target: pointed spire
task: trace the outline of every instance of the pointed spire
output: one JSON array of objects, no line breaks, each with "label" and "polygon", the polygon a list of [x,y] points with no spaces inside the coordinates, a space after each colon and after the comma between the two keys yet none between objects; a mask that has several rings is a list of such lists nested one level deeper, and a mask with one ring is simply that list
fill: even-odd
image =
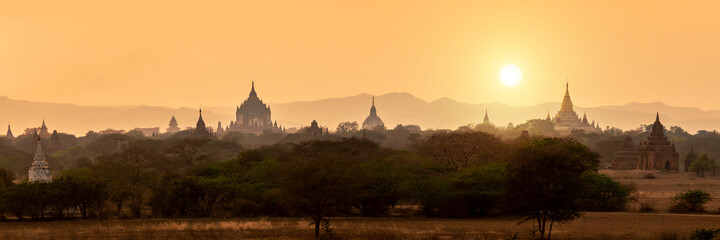
[{"label": "pointed spire", "polygon": [[570,84],[566,83],[566,92],[562,102],[560,111],[563,112],[573,112],[573,106],[569,93],[569,85]]},{"label": "pointed spire", "polygon": [[373,108],[375,106],[374,102],[375,104],[374,98],[374,94],[372,97],[372,104]]},{"label": "pointed spire", "polygon": [[659,118],[659,111],[656,115],[656,119],[652,127],[651,136],[664,136],[664,126],[660,123]]},{"label": "pointed spire", "polygon": [[257,94],[254,88],[254,81],[252,81],[251,90],[251,91],[249,95],[252,98],[257,98]]},{"label": "pointed spire", "polygon": [[490,124],[490,121],[488,116],[487,107],[485,110],[484,120],[483,118],[483,124]]},{"label": "pointed spire", "polygon": [[11,130],[10,125],[9,123],[8,125],[8,129],[6,135],[6,137],[10,138],[14,138],[14,136]]},{"label": "pointed spire", "polygon": [[550,113],[548,109],[548,112],[546,118],[547,121],[551,121]]}]

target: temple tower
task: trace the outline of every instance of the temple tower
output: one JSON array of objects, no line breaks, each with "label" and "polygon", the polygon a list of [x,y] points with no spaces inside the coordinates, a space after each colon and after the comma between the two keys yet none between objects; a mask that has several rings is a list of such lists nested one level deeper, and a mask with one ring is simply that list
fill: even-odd
[{"label": "temple tower", "polygon": [[483,121],[483,125],[484,124],[488,125],[491,124],[488,116],[487,109],[486,109]]},{"label": "temple tower", "polygon": [[6,135],[7,138],[13,139],[14,137],[13,133],[12,132],[9,123],[8,125],[8,129]]},{"label": "temple tower", "polygon": [[364,121],[362,125],[362,129],[369,130],[373,130],[377,127],[384,127],[384,122],[378,117],[376,108],[374,102],[374,95],[372,98],[372,105],[370,110],[370,114]]},{"label": "temple tower", "polygon": [[178,124],[174,116],[173,115],[170,121],[167,129],[166,129],[168,133],[175,133],[180,131],[180,127],[179,129]]},{"label": "temple tower", "polygon": [[202,111],[200,108],[199,113],[199,118],[196,124],[195,133],[196,136],[201,137],[205,137],[210,136],[210,133],[208,131],[204,121],[202,117]]},{"label": "temple tower", "polygon": [[33,162],[28,172],[28,180],[31,182],[37,181],[48,182],[52,180],[52,172],[46,160],[42,150],[41,140],[40,137],[37,137],[37,146],[36,151]]},{"label": "temple tower", "polygon": [[654,170],[679,171],[679,154],[676,150],[674,144],[670,143],[664,135],[664,128],[659,119],[659,114],[658,112],[650,134],[640,145],[638,149],[639,153],[639,159],[637,169],[642,170]]}]

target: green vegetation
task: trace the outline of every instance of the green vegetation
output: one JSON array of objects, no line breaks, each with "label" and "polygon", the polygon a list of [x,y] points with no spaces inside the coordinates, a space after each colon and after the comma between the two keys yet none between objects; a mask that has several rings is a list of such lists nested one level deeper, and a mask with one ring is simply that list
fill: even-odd
[{"label": "green vegetation", "polygon": [[673,203],[669,210],[669,211],[674,212],[705,212],[704,205],[705,204],[712,199],[711,195],[705,191],[699,190],[689,190],[682,193],[677,194],[674,199]]},{"label": "green vegetation", "polygon": [[[52,156],[78,160],[66,162],[71,168],[57,171],[53,182],[47,183],[12,182],[12,171],[0,171],[3,182],[0,186],[0,212],[5,217],[40,219],[81,217],[85,218],[116,219],[151,217],[301,217],[312,221],[315,238],[321,237],[321,232],[332,233],[331,218],[339,216],[389,216],[398,212],[436,217],[467,218],[492,216],[516,216],[533,222],[543,238],[549,238],[553,224],[565,222],[580,216],[580,211],[616,211],[625,209],[633,189],[597,173],[599,155],[577,141],[567,138],[531,138],[506,141],[489,133],[470,131],[436,132],[423,138],[414,126],[400,126],[389,130],[368,131],[359,137],[342,138],[338,136],[290,143],[283,143],[243,150],[237,137],[248,137],[243,134],[226,135],[220,140],[215,139],[184,137],[183,132],[164,138],[147,138],[137,134],[92,135],[81,140],[79,145],[55,152]],[[400,147],[389,148],[387,142],[378,144],[379,135],[392,140]],[[419,206],[419,212],[403,210],[397,206]],[[348,134],[357,134],[351,122],[347,128]]]}]

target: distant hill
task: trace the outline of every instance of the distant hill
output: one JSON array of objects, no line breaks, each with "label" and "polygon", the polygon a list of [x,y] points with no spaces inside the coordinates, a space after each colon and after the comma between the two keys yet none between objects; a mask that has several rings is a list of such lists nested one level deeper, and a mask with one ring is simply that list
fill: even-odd
[{"label": "distant hill", "polygon": [[[4,114],[0,115],[0,123],[10,123],[14,134],[19,135],[26,128],[39,126],[44,118],[50,129],[75,134],[80,136],[91,130],[98,131],[108,128],[128,130],[137,127],[160,127],[162,131],[167,127],[170,117],[174,115],[182,128],[194,126],[198,116],[197,109],[148,106],[85,106],[68,104],[33,102],[0,97],[0,108]],[[429,103],[408,93],[391,93],[374,97],[379,117],[391,128],[398,124],[416,124],[424,128],[454,129],[462,125],[481,122],[487,108],[491,122],[499,126],[505,126],[510,122],[516,125],[530,119],[545,118],[549,111],[553,116],[559,109],[559,102],[549,102],[531,106],[516,107],[501,103],[470,104],[458,102],[449,98],[442,98]],[[602,126],[613,126],[626,130],[636,128],[643,124],[651,124],[654,120],[656,112],[660,112],[661,119],[664,125],[669,126],[677,125],[692,133],[702,129],[707,130],[720,129],[720,111],[716,110],[707,111],[696,108],[669,106],[661,102],[645,103],[637,103],[633,102],[626,105],[593,107],[589,108],[575,106],[575,111],[581,116],[586,111],[589,120],[599,121]],[[338,123],[344,121],[356,121],[360,124],[369,113],[372,96],[367,94],[360,94],[355,96],[299,102],[281,103],[269,103],[273,120],[286,127],[299,127],[309,125],[312,120],[317,120],[323,126],[335,129]],[[219,120],[225,126],[234,118],[236,106],[203,107],[203,117],[207,126],[216,127]],[[239,99],[237,104],[241,103],[243,99]]]}]

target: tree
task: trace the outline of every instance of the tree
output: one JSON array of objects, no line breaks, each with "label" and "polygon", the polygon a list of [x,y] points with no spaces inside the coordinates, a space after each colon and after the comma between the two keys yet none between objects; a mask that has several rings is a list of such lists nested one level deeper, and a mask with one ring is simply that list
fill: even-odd
[{"label": "tree", "polygon": [[695,172],[698,176],[705,176],[705,172],[712,171],[716,171],[718,168],[718,166],[715,160],[715,159],[710,158],[705,154],[701,154],[697,159],[690,164],[690,170]]},{"label": "tree", "polygon": [[288,160],[280,170],[280,186],[287,204],[291,212],[297,215],[310,217],[315,230],[315,239],[319,238],[320,225],[326,217],[332,216],[346,212],[350,209],[357,198],[359,177],[355,159],[365,151],[363,145],[347,144],[351,142],[364,143],[359,140],[343,140],[346,142],[314,141],[304,143],[296,147]]},{"label": "tree", "polygon": [[350,134],[359,130],[359,124],[355,121],[351,122],[347,121],[346,122],[342,122],[338,124],[337,131],[338,134]]},{"label": "tree", "polygon": [[142,144],[132,144],[130,147],[120,152],[103,155],[97,158],[95,163],[91,168],[97,171],[102,178],[108,182],[110,198],[117,208],[117,213],[119,214],[125,201],[129,201],[132,212],[136,217],[140,215],[145,195],[152,181],[156,176],[156,170],[158,166],[168,165],[163,155],[158,152],[157,150]]},{"label": "tree", "polygon": [[705,212],[704,204],[713,199],[710,194],[704,191],[697,189],[699,190],[689,190],[685,192],[680,193],[676,195],[670,209],[671,212]]},{"label": "tree", "polygon": [[15,177],[15,176],[14,172],[7,170],[3,168],[0,168],[0,189],[6,188],[11,186],[14,185],[13,181]]},{"label": "tree", "polygon": [[61,176],[53,181],[53,185],[63,193],[70,202],[71,207],[79,209],[83,218],[87,218],[89,210],[93,210],[97,214],[109,196],[106,183],[96,178],[90,169],[84,168],[82,169],[74,169],[62,172]]},{"label": "tree", "polygon": [[397,162],[390,159],[382,159],[372,160],[368,162],[361,163],[359,167],[360,172],[358,197],[354,205],[364,216],[376,216],[386,213],[390,207],[394,206],[400,198],[400,183],[403,170]]},{"label": "tree", "polygon": [[631,194],[634,189],[632,186],[624,185],[605,175],[602,175],[591,172],[586,172],[583,176],[583,180],[586,184],[584,196],[582,200],[582,209],[585,211],[622,211],[626,209],[628,202],[633,200]]},{"label": "tree", "polygon": [[420,142],[417,148],[420,153],[431,157],[440,163],[446,168],[448,172],[457,171],[472,166],[476,166],[482,163],[487,163],[500,160],[506,146],[499,138],[490,134],[482,132],[453,132],[449,133],[437,133],[430,136]]},{"label": "tree", "polygon": [[583,191],[586,186],[582,176],[586,171],[595,172],[599,161],[599,155],[573,139],[565,138],[541,138],[532,141],[520,147],[513,155],[507,166],[506,183],[506,210],[520,217],[525,221],[534,220],[541,239],[550,239],[554,222],[562,223],[579,217],[582,205]]}]

